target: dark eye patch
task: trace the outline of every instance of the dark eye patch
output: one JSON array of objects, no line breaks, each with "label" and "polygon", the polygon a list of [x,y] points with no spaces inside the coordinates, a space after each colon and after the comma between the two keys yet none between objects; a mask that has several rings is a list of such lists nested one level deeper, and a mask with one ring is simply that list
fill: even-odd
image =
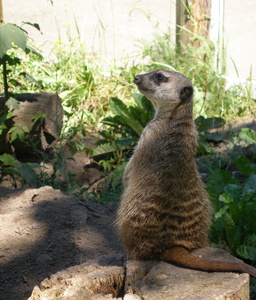
[{"label": "dark eye patch", "polygon": [[166,77],[165,77],[160,73],[155,75],[155,79],[158,83],[166,81]]}]

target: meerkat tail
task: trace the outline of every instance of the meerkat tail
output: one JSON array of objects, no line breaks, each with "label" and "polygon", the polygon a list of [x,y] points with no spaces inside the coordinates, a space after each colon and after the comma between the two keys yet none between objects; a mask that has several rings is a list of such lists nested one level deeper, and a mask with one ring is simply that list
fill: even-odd
[{"label": "meerkat tail", "polygon": [[220,261],[216,261],[208,260],[191,255],[189,251],[182,247],[176,246],[178,247],[173,247],[165,251],[159,259],[176,264],[183,267],[194,269],[211,272],[229,272],[248,273],[256,279],[256,269],[244,263],[236,263]]}]

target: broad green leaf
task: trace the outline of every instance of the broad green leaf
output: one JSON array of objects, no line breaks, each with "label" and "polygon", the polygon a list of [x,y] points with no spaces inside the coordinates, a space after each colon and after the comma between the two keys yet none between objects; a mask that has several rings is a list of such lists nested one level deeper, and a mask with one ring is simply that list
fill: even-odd
[{"label": "broad green leaf", "polygon": [[99,162],[103,167],[106,172],[106,170],[110,171],[112,167],[112,161],[104,160],[100,160]]},{"label": "broad green leaf", "polygon": [[243,216],[243,212],[241,208],[232,201],[228,204],[230,212],[232,218],[236,225],[238,223]]},{"label": "broad green leaf", "polygon": [[110,98],[110,101],[109,99],[111,109],[114,114],[119,116],[121,117],[120,120],[121,121],[123,125],[130,127],[137,136],[140,136],[141,132],[143,131],[143,127],[139,121],[134,119],[133,117],[126,106],[122,101],[117,98]]},{"label": "broad green leaf", "polygon": [[250,175],[247,179],[244,184],[243,192],[243,196],[249,193],[250,194],[256,193],[256,174],[251,174],[253,175]]},{"label": "broad green leaf", "polygon": [[133,116],[131,116],[127,107],[121,100],[117,98],[112,97],[109,99],[110,107],[114,115],[124,116],[128,118]]},{"label": "broad green leaf", "polygon": [[142,126],[143,128],[153,119],[154,115],[154,110],[140,109],[137,105],[134,107],[129,107],[129,110],[134,119],[138,120]]},{"label": "broad green leaf", "polygon": [[94,149],[92,156],[93,158],[99,156],[103,155],[107,155],[114,152],[118,150],[118,147],[116,145],[107,143],[105,144],[100,145]]},{"label": "broad green leaf", "polygon": [[206,132],[210,130],[215,128],[219,128],[223,126],[224,126],[225,122],[226,121],[222,118],[204,118],[203,116],[199,116],[195,121],[197,128],[198,131],[201,132]]},{"label": "broad green leaf", "polygon": [[239,184],[228,184],[224,187],[224,191],[227,195],[228,193],[234,201],[238,200],[241,193],[241,189]]},{"label": "broad green leaf", "polygon": [[1,58],[0,59],[0,64],[3,64],[5,62],[9,65],[13,66],[18,65],[21,63],[21,59],[17,57],[12,57],[6,54]]},{"label": "broad green leaf", "polygon": [[42,84],[40,83],[34,78],[32,76],[25,72],[21,72],[20,75],[24,76],[29,82],[33,82],[38,86],[41,88],[43,88]]},{"label": "broad green leaf", "polygon": [[231,196],[228,194],[225,193],[219,196],[219,200],[224,203],[228,204],[232,202]]},{"label": "broad green leaf", "polygon": [[105,118],[100,122],[102,123],[110,126],[113,127],[117,128],[120,124],[120,118],[119,116],[115,116],[113,117],[110,116]]},{"label": "broad green leaf", "polygon": [[46,114],[37,113],[32,117],[33,123],[34,125],[40,118],[44,118],[43,119],[48,117],[48,115]]},{"label": "broad green leaf", "polygon": [[20,165],[20,162],[16,160],[10,155],[5,153],[6,154],[0,155],[0,161],[1,161],[5,164],[7,165],[18,166]]},{"label": "broad green leaf", "polygon": [[239,138],[246,142],[248,146],[250,146],[256,144],[256,132],[253,130],[249,128],[242,128],[239,133]]},{"label": "broad green leaf", "polygon": [[241,257],[252,260],[256,260],[256,234],[251,234],[246,237],[242,245],[239,246],[237,250],[237,255],[238,253]]},{"label": "broad green leaf", "polygon": [[227,213],[222,216],[222,219],[224,226],[227,238],[229,248],[232,249],[233,239],[236,229],[236,225],[234,221],[230,215],[230,214]]},{"label": "broad green leaf", "polygon": [[17,175],[18,177],[22,177],[22,175],[16,167],[5,167],[4,170],[4,174],[9,175],[7,174]]},{"label": "broad green leaf", "polygon": [[11,97],[6,101],[6,105],[9,109],[13,109],[18,110],[20,109],[20,105],[19,101],[12,97]]},{"label": "broad green leaf", "polygon": [[[223,193],[225,194],[220,195],[219,200],[224,203],[227,204],[232,218],[235,223],[236,223],[240,220],[242,216],[242,212],[240,208],[236,205],[231,197],[231,195],[229,194]],[[225,211],[225,210],[226,209],[222,210]]]},{"label": "broad green leaf", "polygon": [[220,243],[224,235],[224,227],[221,218],[214,218],[214,221],[211,228],[210,234],[210,238],[211,242],[218,244]]},{"label": "broad green leaf", "polygon": [[121,180],[126,166],[128,162],[129,161],[124,161],[121,165],[117,166],[113,172],[112,171],[110,175],[111,181],[111,185],[114,190],[117,185]]},{"label": "broad green leaf", "polygon": [[132,133],[138,137],[140,137],[141,134],[143,130],[143,127],[140,122],[132,118],[129,118],[129,119],[123,116],[120,116],[119,119],[122,125],[123,125],[129,128],[134,132]]},{"label": "broad green leaf", "polygon": [[256,247],[252,245],[240,245],[237,250],[237,254],[243,258],[252,260],[256,260]]},{"label": "broad green leaf", "polygon": [[243,211],[244,222],[248,232],[255,233],[256,223],[256,217],[255,219],[256,213],[256,193],[251,193],[253,194],[245,195],[241,202],[242,211]]},{"label": "broad green leaf", "polygon": [[215,214],[215,220],[219,219],[221,217],[225,214],[226,214],[227,210],[228,210],[228,206],[227,205],[223,207],[216,213]]},{"label": "broad green leaf", "polygon": [[225,189],[226,184],[236,184],[237,179],[232,178],[230,173],[226,171],[219,170],[215,170],[209,177],[208,179],[207,186],[207,191],[212,202],[216,212],[220,209],[221,205],[219,201],[219,195],[223,194]]},{"label": "broad green leaf", "polygon": [[148,122],[149,121],[153,118],[154,114],[154,109],[153,105],[150,100],[147,99],[144,95],[137,93],[133,93],[132,96],[137,105],[136,109],[137,108],[139,108],[141,113],[144,115],[146,115],[147,119],[146,121]]},{"label": "broad green leaf", "polygon": [[35,167],[40,168],[40,166],[39,164],[31,163],[33,164],[27,163],[20,163],[20,167],[18,167],[18,169],[20,172],[28,181],[33,182],[35,183],[39,181],[38,175],[36,173],[34,169]]},{"label": "broad green leaf", "polygon": [[247,176],[249,176],[254,173],[255,175],[256,173],[256,165],[252,163],[251,162],[247,157],[243,156],[233,160],[236,166],[240,172]]},{"label": "broad green leaf", "polygon": [[116,140],[116,135],[114,133],[104,130],[100,131],[99,130],[99,134],[106,140],[110,140],[112,141]]},{"label": "broad green leaf", "polygon": [[28,127],[24,125],[23,127],[21,124],[17,124],[9,130],[8,133],[11,134],[11,143],[16,139],[23,140],[24,138],[24,134],[29,132]]},{"label": "broad green leaf", "polygon": [[6,129],[7,129],[7,127],[4,122],[12,117],[13,113],[13,111],[9,111],[8,113],[1,116],[0,119],[0,134],[2,134],[2,131]]},{"label": "broad green leaf", "polygon": [[27,37],[23,30],[16,26],[17,25],[7,23],[7,24],[0,23],[0,58],[2,58],[6,52],[6,51],[13,47],[13,43],[14,44],[19,47],[23,50],[25,51],[26,47]]},{"label": "broad green leaf", "polygon": [[134,100],[138,106],[138,107],[142,109],[145,107],[143,107],[142,98],[145,97],[141,94],[137,93],[132,93],[132,96]]},{"label": "broad green leaf", "polygon": [[29,25],[35,28],[36,29],[41,32],[40,27],[38,23],[25,22],[21,22],[24,24]]},{"label": "broad green leaf", "polygon": [[199,136],[198,139],[198,148],[197,150],[199,154],[207,154],[214,153],[214,149],[209,145],[210,144],[206,142],[203,137]]},{"label": "broad green leaf", "polygon": [[220,142],[224,140],[223,135],[222,133],[218,132],[212,132],[214,133],[210,133],[205,136],[208,142],[209,141]]},{"label": "broad green leaf", "polygon": [[2,134],[3,130],[7,129],[7,127],[4,123],[0,122],[0,134]]}]

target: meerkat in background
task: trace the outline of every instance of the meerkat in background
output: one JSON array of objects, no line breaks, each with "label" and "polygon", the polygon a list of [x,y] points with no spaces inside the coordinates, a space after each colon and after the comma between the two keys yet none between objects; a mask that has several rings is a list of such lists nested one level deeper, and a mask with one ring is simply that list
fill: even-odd
[{"label": "meerkat in background", "polygon": [[256,277],[256,269],[244,263],[237,263],[210,261],[190,255],[190,251],[208,246],[208,237],[212,215],[211,205],[206,191],[194,159],[197,148],[197,131],[193,119],[193,87],[188,78],[176,72],[154,70],[149,73],[135,76],[134,81],[140,92],[146,96],[153,103],[155,110],[155,117],[144,129],[136,148],[126,167],[123,178],[124,191],[122,197],[116,220],[120,236],[126,251],[135,259],[163,260],[185,267],[207,271],[223,271],[246,272]]}]

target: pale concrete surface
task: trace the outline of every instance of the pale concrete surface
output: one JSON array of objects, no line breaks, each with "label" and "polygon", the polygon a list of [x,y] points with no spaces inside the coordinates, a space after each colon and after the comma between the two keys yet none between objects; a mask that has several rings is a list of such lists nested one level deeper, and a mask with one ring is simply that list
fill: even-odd
[{"label": "pale concrete surface", "polygon": [[[87,45],[88,51],[92,50],[100,54],[105,56],[109,59],[122,57],[127,52],[131,57],[134,51],[138,51],[138,47],[136,47],[136,40],[143,38],[149,40],[153,38],[154,27],[147,17],[150,17],[153,21],[153,25],[158,23],[159,28],[166,32],[169,25],[172,33],[174,33],[176,0],[163,0],[159,2],[152,0],[127,0],[123,1],[117,0],[53,0],[53,7],[49,0],[25,0],[21,1],[13,0],[3,0],[4,13],[5,21],[16,23],[20,25],[22,21],[26,21],[39,23],[43,35],[25,26],[37,44],[44,44],[44,50],[47,56],[53,47],[53,42],[59,39],[66,41],[67,37],[66,32],[69,27],[72,36],[77,36],[76,32],[75,21],[76,20],[80,31],[81,39],[85,41]],[[237,69],[241,78],[247,78],[252,70],[253,79],[256,79],[256,58],[255,54],[256,48],[256,20],[255,16],[256,10],[256,0],[246,0],[242,2],[238,0],[224,0],[224,31],[227,48],[227,76],[236,77],[236,71],[231,59],[233,59]]]},{"label": "pale concrete surface", "polygon": [[75,21],[77,22],[82,40],[86,41],[88,51],[94,51],[109,58],[121,58],[126,51],[130,56],[132,51],[137,50],[136,41],[142,38],[151,39],[154,28],[146,16],[150,16],[154,24],[159,23],[159,27],[166,32],[168,24],[174,29],[175,23],[175,0],[162,0],[160,6],[156,1],[148,0],[139,1],[129,0],[125,1],[113,0],[53,0],[53,7],[49,0],[35,0],[31,1],[3,0],[5,22],[12,22],[20,25],[22,21],[36,22],[40,25],[43,35],[32,28],[25,26],[37,44],[45,44],[44,50],[49,53],[52,46],[52,42],[59,40],[67,41],[67,31],[69,28],[72,35],[77,36]]},{"label": "pale concrete surface", "polygon": [[233,59],[239,74],[239,78],[247,78],[250,74],[250,69],[252,69],[252,74],[254,81],[256,78],[256,11],[256,0],[247,0],[243,1],[237,0],[224,0],[224,34],[226,42],[227,48],[227,68],[229,76],[236,76],[236,71],[233,63],[231,59]]}]

